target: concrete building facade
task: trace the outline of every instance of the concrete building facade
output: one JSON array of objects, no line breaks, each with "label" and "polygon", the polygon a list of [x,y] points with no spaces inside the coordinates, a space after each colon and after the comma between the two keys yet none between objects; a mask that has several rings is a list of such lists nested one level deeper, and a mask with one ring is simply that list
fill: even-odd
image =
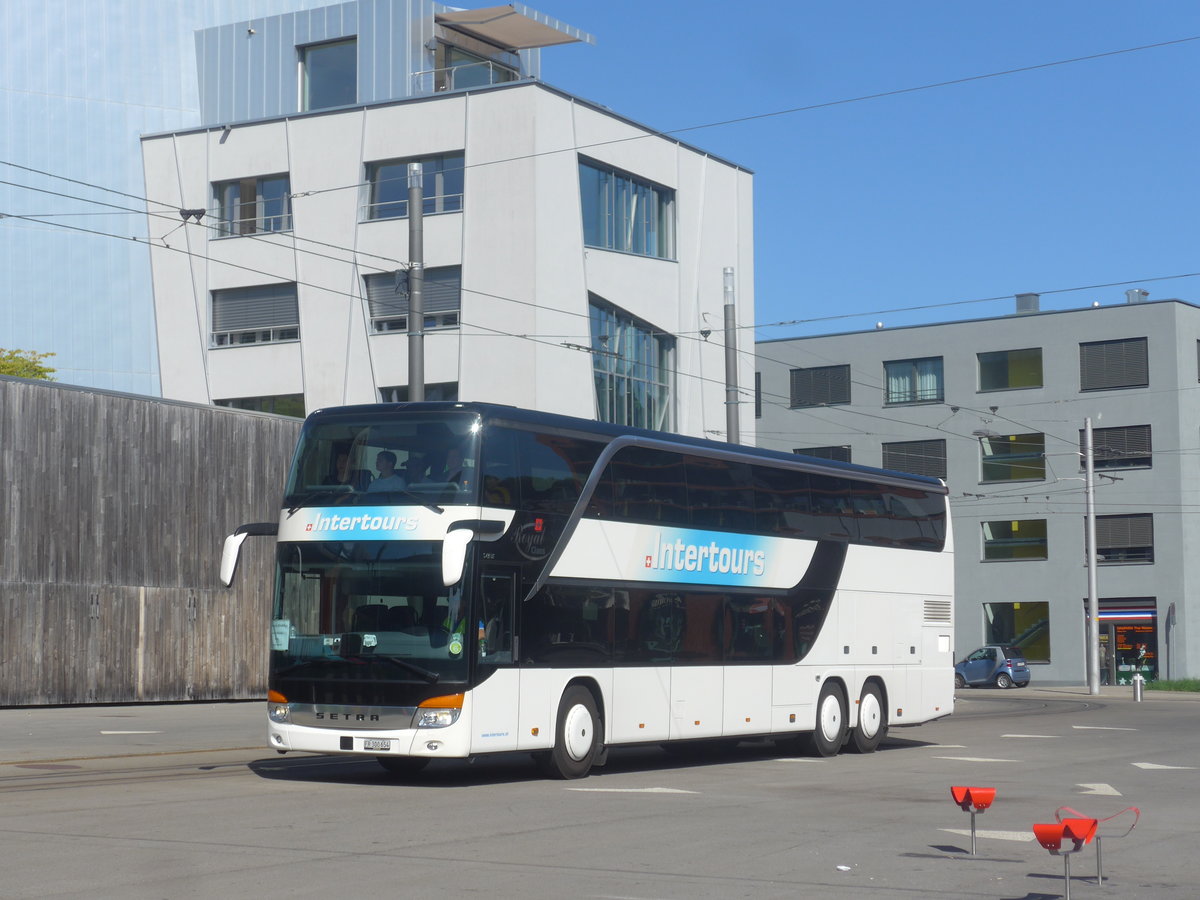
[{"label": "concrete building facade", "polygon": [[1129,302],[1070,311],[1038,312],[1036,295],[1019,295],[1020,314],[997,318],[759,342],[757,346],[759,389],[758,439],[763,446],[942,477],[949,484],[956,552],[956,659],[987,642],[1016,643],[1026,649],[1036,683],[1086,683],[1085,419],[1092,422],[1102,680],[1127,683],[1140,670],[1147,678],[1200,676],[1200,558],[1195,553],[1200,527],[1200,308],[1181,301],[1142,302],[1145,292],[1130,291]]},{"label": "concrete building facade", "polygon": [[[748,171],[540,82],[536,47],[591,38],[519,5],[469,12],[417,0],[362,0],[328,8],[319,31],[312,24],[320,12],[240,23],[200,34],[202,127],[143,137],[146,191],[199,214],[181,223],[151,216],[152,267],[164,396],[291,413],[337,404],[408,398],[408,167],[419,164],[423,189],[425,397],[491,401],[696,434],[724,429],[723,347],[698,336],[722,317],[724,266],[735,267],[738,321],[753,322],[752,179]],[[754,363],[745,353],[739,380],[749,385]],[[215,65],[244,46],[245,64]]]}]

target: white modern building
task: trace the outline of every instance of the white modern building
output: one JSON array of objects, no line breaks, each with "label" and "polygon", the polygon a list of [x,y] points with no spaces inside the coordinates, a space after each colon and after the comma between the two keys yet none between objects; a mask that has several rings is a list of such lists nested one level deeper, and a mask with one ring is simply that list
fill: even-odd
[{"label": "white modern building", "polygon": [[[748,171],[542,82],[538,46],[591,40],[589,36],[519,5],[461,12],[426,0],[357,0],[324,9],[238,23],[199,34],[202,127],[143,137],[146,192],[188,213],[150,216],[154,297],[164,397],[299,414],[323,406],[408,398],[409,327],[423,330],[425,397],[498,402],[694,434],[724,433],[725,424],[724,344],[699,337],[723,317],[723,268],[734,268],[738,322],[753,322],[752,177]],[[409,223],[407,170],[415,162],[423,175],[424,322],[408,316]],[[751,385],[752,355],[744,354],[739,383]],[[742,440],[753,442],[753,421],[746,415]]]},{"label": "white modern building", "polygon": [[154,395],[159,393],[158,370],[139,137],[146,132],[200,125],[195,32],[225,21],[325,5],[324,0],[2,0],[0,12],[4,49],[0,56],[0,348],[55,353],[49,361],[59,382]]},{"label": "white modern building", "polygon": [[1018,314],[997,318],[759,342],[759,441],[762,446],[946,478],[950,491],[955,541],[957,659],[986,642],[1020,644],[1032,663],[1035,683],[1084,683],[1088,588],[1086,543],[1085,423],[1090,418],[1093,432],[1096,583],[1104,680],[1127,683],[1139,669],[1147,678],[1200,676],[1200,514],[1200,307],[1180,301],[1144,302],[1145,291],[1130,290],[1127,301],[1068,311],[1039,312],[1037,295],[1018,295]]}]

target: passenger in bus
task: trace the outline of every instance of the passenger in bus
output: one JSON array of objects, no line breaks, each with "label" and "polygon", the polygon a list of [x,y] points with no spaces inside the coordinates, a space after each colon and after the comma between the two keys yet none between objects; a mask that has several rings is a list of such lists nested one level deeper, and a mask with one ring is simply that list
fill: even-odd
[{"label": "passenger in bus", "polygon": [[360,469],[351,469],[350,464],[350,454],[346,451],[342,451],[337,454],[334,471],[324,481],[324,485],[349,485],[353,490],[366,491],[371,480],[370,472]]},{"label": "passenger in bus", "polygon": [[401,491],[405,489],[406,485],[405,479],[395,471],[397,457],[393,451],[383,450],[378,453],[376,459],[376,468],[379,472],[378,476],[367,488],[367,492]]}]

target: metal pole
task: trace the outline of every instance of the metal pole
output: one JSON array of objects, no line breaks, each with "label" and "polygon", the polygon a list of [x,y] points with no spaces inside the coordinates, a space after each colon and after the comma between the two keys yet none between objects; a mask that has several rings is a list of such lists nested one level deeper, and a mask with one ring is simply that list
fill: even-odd
[{"label": "metal pole", "polygon": [[1070,900],[1071,875],[1070,868],[1070,854],[1068,853],[1063,854],[1064,862],[1064,873],[1065,893],[1064,900]]},{"label": "metal pole", "polygon": [[971,822],[971,855],[976,855],[976,847],[977,843],[976,838],[976,810],[970,810]]},{"label": "metal pole", "polygon": [[724,324],[725,346],[726,403],[727,437],[728,442],[736,444],[740,442],[737,369],[736,318],[734,286],[734,269],[726,266],[723,270],[724,290]]},{"label": "metal pole", "polygon": [[1085,463],[1087,581],[1088,585],[1087,628],[1087,670],[1089,695],[1100,695],[1099,650],[1099,621],[1096,570],[1096,530],[1094,492],[1094,454],[1092,424],[1092,419],[1088,416],[1085,420],[1084,454]]},{"label": "metal pole", "polygon": [[423,257],[423,173],[421,163],[410,163],[408,169],[409,258],[408,279],[409,299],[408,322],[408,401],[423,401],[425,397],[423,340],[424,334],[423,285],[424,278]]}]

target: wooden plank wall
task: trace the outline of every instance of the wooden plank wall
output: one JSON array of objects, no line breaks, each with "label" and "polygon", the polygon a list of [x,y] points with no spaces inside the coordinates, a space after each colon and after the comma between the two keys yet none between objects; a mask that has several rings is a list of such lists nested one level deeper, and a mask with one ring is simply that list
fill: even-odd
[{"label": "wooden plank wall", "polygon": [[247,539],[235,586],[225,590],[218,581],[222,539],[240,523],[277,520],[283,484],[300,425],[297,420],[0,377],[0,706],[115,702],[244,699],[264,696],[274,542],[265,538]]}]

